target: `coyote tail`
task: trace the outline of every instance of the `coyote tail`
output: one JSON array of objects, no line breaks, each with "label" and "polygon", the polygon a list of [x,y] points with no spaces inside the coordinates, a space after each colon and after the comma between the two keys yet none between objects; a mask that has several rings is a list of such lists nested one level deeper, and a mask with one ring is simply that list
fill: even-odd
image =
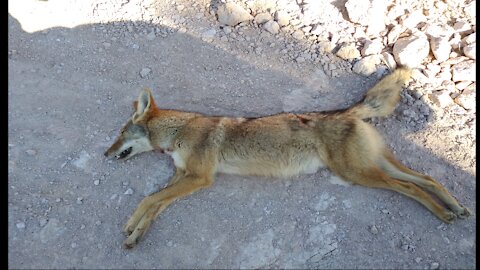
[{"label": "coyote tail", "polygon": [[411,76],[411,70],[404,67],[397,69],[385,77],[367,92],[366,96],[363,100],[346,111],[362,119],[374,117],[384,117],[390,115],[394,110],[400,98],[400,92],[404,86],[409,80]]}]

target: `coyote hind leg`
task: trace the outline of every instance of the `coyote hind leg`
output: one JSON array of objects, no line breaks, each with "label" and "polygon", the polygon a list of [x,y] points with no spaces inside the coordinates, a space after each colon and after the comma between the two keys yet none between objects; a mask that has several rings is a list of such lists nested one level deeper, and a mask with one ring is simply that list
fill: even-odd
[{"label": "coyote hind leg", "polygon": [[380,165],[382,169],[391,177],[397,179],[413,183],[433,193],[442,201],[460,218],[465,218],[471,215],[469,210],[465,207],[458,203],[458,201],[447,191],[445,187],[429,176],[419,173],[408,168],[403,165],[397,160],[395,158],[391,152],[385,149],[383,157],[386,159],[381,160]]},{"label": "coyote hind leg", "polygon": [[[356,184],[362,185],[367,187],[387,189],[395,191],[405,195],[417,201],[423,205],[441,220],[447,223],[451,223],[455,220],[456,216],[454,213],[443,207],[435,201],[424,191],[413,183],[405,182],[392,178],[379,168],[373,167],[368,169],[357,169],[354,174],[351,169],[349,173],[338,173],[342,176]],[[336,170],[337,174],[338,170]]]}]

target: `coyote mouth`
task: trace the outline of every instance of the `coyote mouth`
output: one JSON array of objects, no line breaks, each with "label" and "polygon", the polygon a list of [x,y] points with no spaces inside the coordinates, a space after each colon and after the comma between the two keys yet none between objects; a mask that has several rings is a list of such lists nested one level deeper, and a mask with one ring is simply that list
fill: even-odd
[{"label": "coyote mouth", "polygon": [[123,151],[118,155],[117,156],[116,155],[117,159],[122,159],[128,156],[132,151],[132,147],[130,147],[128,148]]}]

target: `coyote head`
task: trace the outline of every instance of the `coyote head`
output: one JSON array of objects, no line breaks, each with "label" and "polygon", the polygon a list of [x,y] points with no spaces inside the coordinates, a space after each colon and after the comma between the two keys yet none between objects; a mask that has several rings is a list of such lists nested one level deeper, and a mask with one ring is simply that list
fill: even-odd
[{"label": "coyote head", "polygon": [[150,90],[144,89],[141,93],[137,101],[134,101],[133,105],[135,111],[133,115],[124,126],[121,130],[120,134],[113,144],[104,154],[105,156],[110,157],[114,156],[118,159],[128,159],[137,154],[148,151],[153,150],[153,148],[150,142],[149,132],[146,124],[148,120],[151,109],[155,107],[155,104]]}]

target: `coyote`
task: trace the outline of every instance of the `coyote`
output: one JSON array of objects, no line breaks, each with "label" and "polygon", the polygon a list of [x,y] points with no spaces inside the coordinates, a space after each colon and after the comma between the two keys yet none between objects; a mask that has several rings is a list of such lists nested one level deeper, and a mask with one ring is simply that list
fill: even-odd
[{"label": "coyote", "polygon": [[[105,152],[105,156],[125,160],[145,151],[156,150],[169,154],[173,159],[176,171],[166,187],[158,192],[144,198],[123,228],[128,237],[124,242],[124,248],[132,248],[145,233],[154,219],[175,200],[212,185],[217,172],[243,175],[288,177],[303,173],[314,173],[321,167],[326,167],[345,180],[363,186],[393,190],[416,200],[427,208],[442,221],[450,224],[457,217],[464,218],[470,215],[469,210],[458,203],[456,199],[440,184],[430,177],[408,169],[395,159],[374,128],[361,119],[375,117],[385,117],[392,113],[400,98],[400,92],[411,77],[411,69],[399,68],[384,78],[368,91],[364,99],[352,107],[332,112],[283,113],[257,118],[235,118],[215,116],[207,116],[197,113],[173,110],[161,109],[156,106],[150,90],[144,89],[133,104],[135,112],[122,129],[120,135],[109,149]],[[447,207],[440,204],[425,191],[435,194]]]}]

